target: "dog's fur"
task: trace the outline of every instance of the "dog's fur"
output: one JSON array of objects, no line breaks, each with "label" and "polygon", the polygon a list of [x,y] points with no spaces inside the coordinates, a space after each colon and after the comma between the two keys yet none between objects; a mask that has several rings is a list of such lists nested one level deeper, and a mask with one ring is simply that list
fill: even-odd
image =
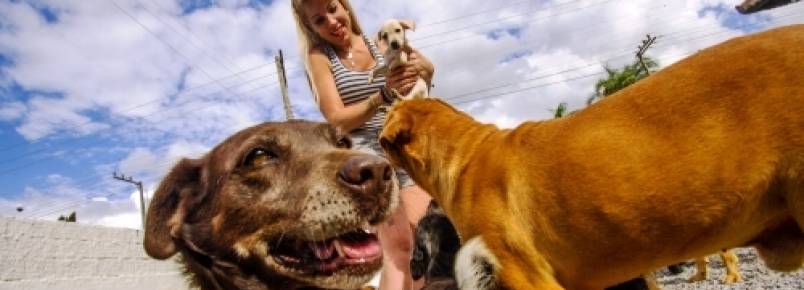
[{"label": "dog's fur", "polygon": [[[385,63],[374,68],[369,75],[369,82],[372,82],[376,77],[389,71],[401,65],[405,65],[409,60],[408,55],[412,50],[406,36],[406,30],[415,30],[415,22],[411,20],[402,20],[390,19],[384,23],[378,33],[378,37],[379,41],[385,43],[387,48],[384,54]],[[403,96],[395,90],[392,90],[393,97],[398,99],[407,100],[415,98],[422,98],[428,96],[428,88],[427,84],[423,78],[419,77],[410,92]]]},{"label": "dog's fur", "polygon": [[600,289],[670,264],[741,245],[755,245],[768,268],[785,271],[798,270],[804,261],[804,65],[804,26],[795,25],[731,40],[695,54],[569,117],[541,122],[527,122],[511,130],[500,130],[492,125],[480,123],[438,99],[420,99],[398,102],[389,113],[379,141],[393,163],[405,169],[419,186],[432,195],[444,209],[464,239],[475,242],[473,250],[460,250],[457,261],[479,257],[491,262],[496,280],[508,289]]},{"label": "dog's fur", "polygon": [[410,263],[411,273],[414,280],[425,278],[425,289],[433,290],[440,289],[456,289],[454,274],[455,257],[460,247],[460,239],[455,228],[443,211],[435,201],[431,201],[425,215],[417,224],[414,239],[414,246]]},{"label": "dog's fur", "polygon": [[398,183],[387,160],[349,148],[351,142],[326,124],[301,121],[267,123],[245,129],[228,138],[200,159],[182,159],[163,180],[156,192],[148,211],[144,237],[144,249],[152,257],[165,260],[178,252],[193,285],[202,289],[242,289],[259,290],[282,289],[357,289],[371,278],[381,266],[381,253],[376,237],[370,228],[388,217],[397,205]]}]

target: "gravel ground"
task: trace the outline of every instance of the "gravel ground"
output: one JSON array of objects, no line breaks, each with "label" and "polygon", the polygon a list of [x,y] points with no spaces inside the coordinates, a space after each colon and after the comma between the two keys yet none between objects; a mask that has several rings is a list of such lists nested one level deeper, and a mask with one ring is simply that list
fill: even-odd
[{"label": "gravel ground", "polygon": [[759,258],[753,248],[740,248],[734,250],[740,260],[739,264],[740,272],[743,278],[743,282],[729,285],[723,284],[721,280],[725,274],[725,269],[718,255],[709,256],[710,264],[709,278],[705,281],[690,283],[687,281],[695,272],[694,262],[685,264],[683,273],[676,275],[671,274],[666,270],[661,271],[656,275],[663,290],[684,289],[743,289],[747,290],[762,289],[804,289],[804,270],[790,273],[785,273],[773,271],[767,268]]}]

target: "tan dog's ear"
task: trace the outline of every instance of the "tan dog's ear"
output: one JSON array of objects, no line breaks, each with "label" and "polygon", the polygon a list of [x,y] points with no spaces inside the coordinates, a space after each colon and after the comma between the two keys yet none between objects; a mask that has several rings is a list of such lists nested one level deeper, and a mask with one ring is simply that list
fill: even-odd
[{"label": "tan dog's ear", "polygon": [[415,21],[407,19],[405,20],[400,20],[399,22],[401,26],[405,29],[409,29],[410,30],[415,31],[416,26]]},{"label": "tan dog's ear", "polygon": [[402,150],[404,145],[410,142],[410,131],[412,124],[411,120],[404,115],[395,111],[391,111],[387,116],[387,119],[380,135],[380,144],[393,163],[404,157]]},{"label": "tan dog's ear", "polygon": [[189,200],[199,189],[201,174],[202,160],[194,159],[182,159],[161,182],[152,199],[146,216],[143,246],[148,255],[157,259],[166,259],[174,255],[177,251],[174,238],[179,236],[183,220],[186,213],[184,207]]}]

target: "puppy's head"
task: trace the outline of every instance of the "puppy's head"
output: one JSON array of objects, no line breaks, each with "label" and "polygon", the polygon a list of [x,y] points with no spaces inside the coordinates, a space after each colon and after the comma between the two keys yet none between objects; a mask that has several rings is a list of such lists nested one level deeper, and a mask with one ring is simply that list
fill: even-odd
[{"label": "puppy's head", "polygon": [[355,289],[370,279],[381,265],[381,252],[373,227],[387,218],[397,205],[399,183],[386,159],[351,149],[351,141],[326,124],[298,121],[283,123],[266,123],[238,132],[217,146],[201,159],[185,159],[178,163],[163,180],[155,193],[147,214],[144,242],[145,251],[154,258],[166,259],[181,251],[186,260],[201,256],[230,265],[241,267],[242,271],[285,283],[337,289]]},{"label": "puppy's head", "polygon": [[401,20],[392,19],[385,21],[378,33],[378,39],[381,41],[387,43],[388,49],[399,50],[406,46],[407,46],[407,40],[405,34],[405,30],[409,29],[411,30],[415,30],[415,22],[411,20]]}]

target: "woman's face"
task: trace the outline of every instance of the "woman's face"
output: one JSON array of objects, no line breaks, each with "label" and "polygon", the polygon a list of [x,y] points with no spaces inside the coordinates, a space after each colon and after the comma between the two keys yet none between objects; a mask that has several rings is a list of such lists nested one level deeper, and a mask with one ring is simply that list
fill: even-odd
[{"label": "woman's face", "polygon": [[307,23],[321,38],[333,45],[348,45],[350,40],[351,32],[351,23],[349,13],[339,0],[307,0],[303,8]]}]

